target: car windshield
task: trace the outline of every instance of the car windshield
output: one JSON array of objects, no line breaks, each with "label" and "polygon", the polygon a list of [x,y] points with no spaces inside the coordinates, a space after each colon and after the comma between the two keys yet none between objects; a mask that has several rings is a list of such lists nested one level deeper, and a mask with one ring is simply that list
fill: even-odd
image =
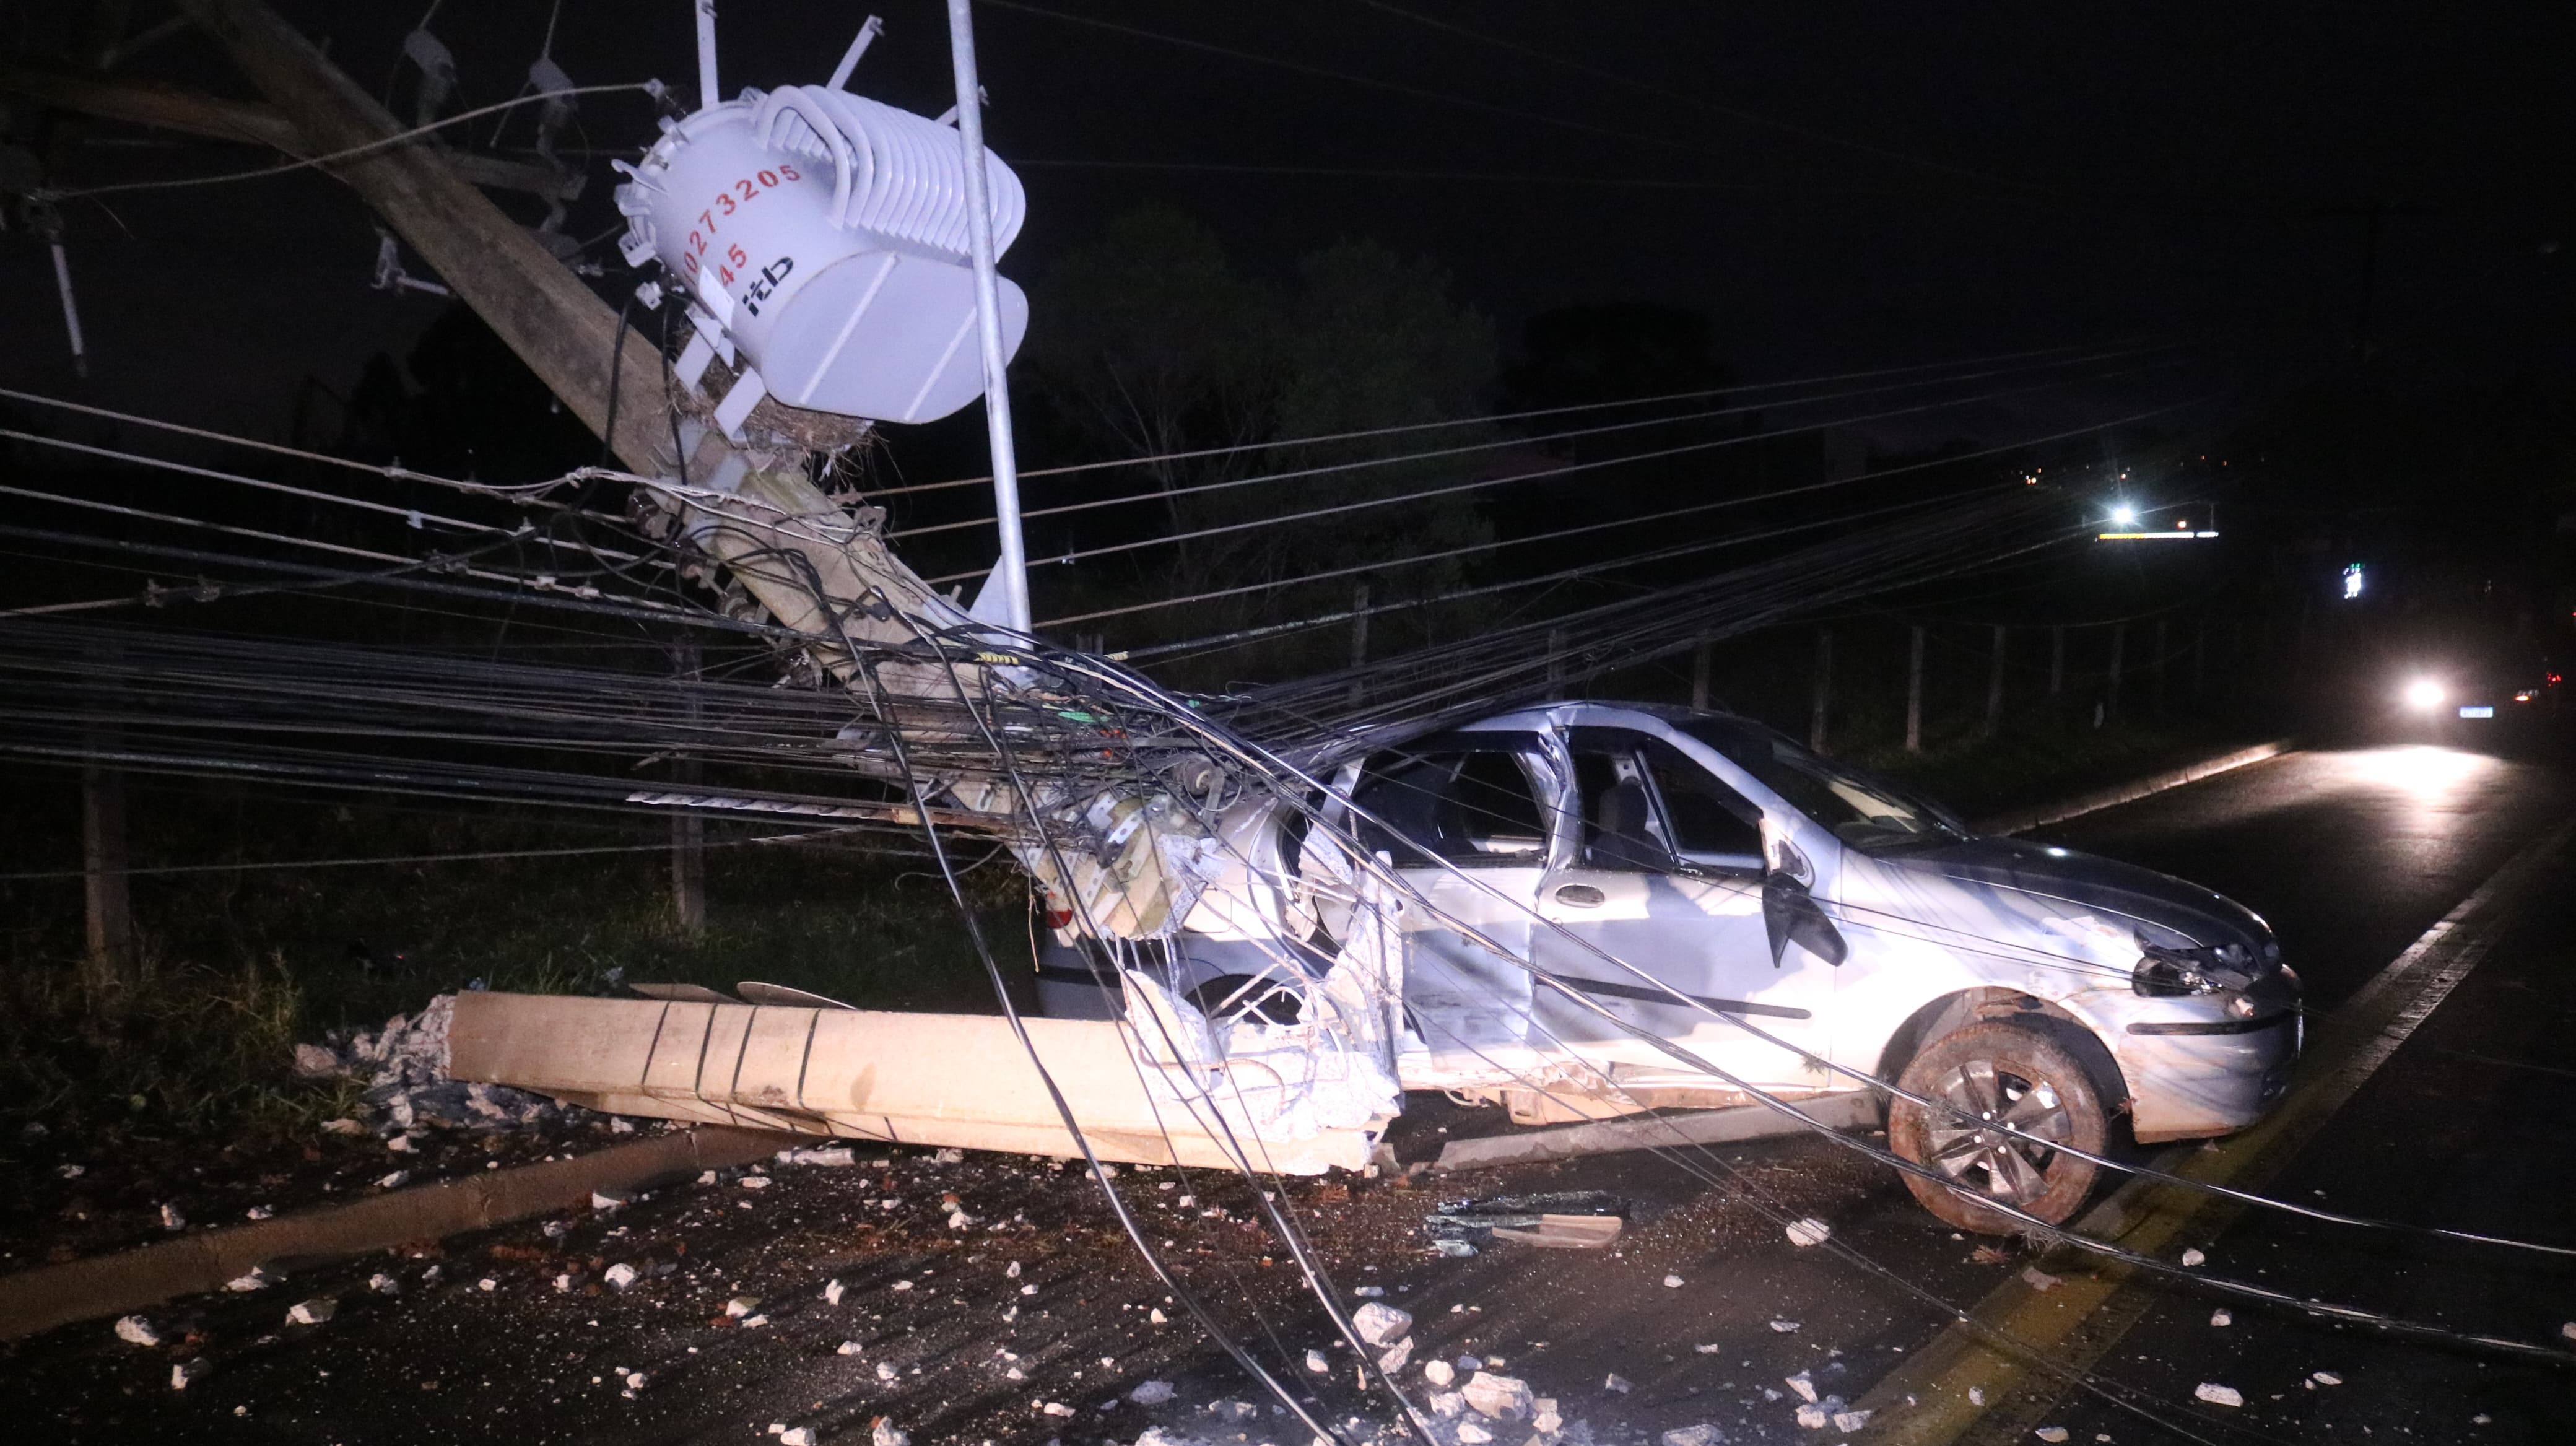
[{"label": "car windshield", "polygon": [[1767,730],[1730,719],[1698,718],[1678,722],[1680,730],[1713,748],[1847,844],[1868,852],[1964,837],[1966,830],[1940,807],[1913,796],[1884,780],[1832,763]]}]

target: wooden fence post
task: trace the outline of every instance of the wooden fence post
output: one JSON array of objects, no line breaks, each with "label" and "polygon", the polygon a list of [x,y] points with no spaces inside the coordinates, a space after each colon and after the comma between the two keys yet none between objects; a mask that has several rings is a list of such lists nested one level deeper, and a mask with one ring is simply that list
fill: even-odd
[{"label": "wooden fence post", "polygon": [[1908,753],[1920,753],[1922,749],[1922,713],[1926,632],[1925,625],[1915,624],[1910,627],[1907,693],[1904,748]]},{"label": "wooden fence post", "polygon": [[1990,665],[1983,726],[1984,737],[1993,738],[1999,731],[2004,699],[2007,634],[2004,625],[1994,625],[1991,631]]},{"label": "wooden fence post", "polygon": [[1833,665],[1833,637],[1830,629],[1820,629],[1817,634],[1816,653],[1813,679],[1809,744],[1810,750],[1821,754],[1826,746],[1828,717],[1831,701],[1831,685]]}]

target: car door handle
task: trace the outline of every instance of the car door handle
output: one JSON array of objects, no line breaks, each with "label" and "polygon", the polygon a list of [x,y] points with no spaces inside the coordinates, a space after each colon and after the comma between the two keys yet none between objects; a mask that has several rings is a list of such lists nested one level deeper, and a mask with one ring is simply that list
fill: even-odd
[{"label": "car door handle", "polygon": [[1559,886],[1555,891],[1555,897],[1560,903],[1579,908],[1597,908],[1606,901],[1606,896],[1601,889],[1587,884],[1570,883]]}]

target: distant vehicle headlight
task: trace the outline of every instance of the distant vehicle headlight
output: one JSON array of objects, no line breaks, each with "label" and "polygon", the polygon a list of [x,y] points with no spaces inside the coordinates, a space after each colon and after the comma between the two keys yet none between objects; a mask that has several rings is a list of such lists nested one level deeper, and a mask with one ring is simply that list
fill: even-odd
[{"label": "distant vehicle headlight", "polygon": [[2421,711],[2429,711],[2440,706],[2444,702],[2446,694],[2442,685],[2432,679],[2417,679],[2406,686],[2403,695],[2404,701],[2411,707]]}]

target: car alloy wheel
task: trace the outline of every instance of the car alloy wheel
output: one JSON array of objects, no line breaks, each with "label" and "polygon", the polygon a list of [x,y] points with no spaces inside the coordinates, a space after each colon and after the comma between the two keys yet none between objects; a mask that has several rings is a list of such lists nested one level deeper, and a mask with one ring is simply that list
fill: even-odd
[{"label": "car alloy wheel", "polygon": [[2082,1066],[2058,1043],[2023,1025],[1990,1020],[1967,1026],[1936,1041],[1915,1057],[1898,1081],[1906,1092],[1950,1107],[1937,1111],[1900,1098],[1891,1103],[1889,1145],[1903,1159],[1926,1168],[1936,1179],[1908,1173],[1906,1185],[1933,1214],[1959,1228],[2001,1234],[2026,1228],[2025,1223],[1982,1203],[1990,1200],[2053,1224],[2071,1217],[2089,1192],[2098,1168],[2071,1150],[2101,1154],[2107,1135],[2100,1098]]}]

